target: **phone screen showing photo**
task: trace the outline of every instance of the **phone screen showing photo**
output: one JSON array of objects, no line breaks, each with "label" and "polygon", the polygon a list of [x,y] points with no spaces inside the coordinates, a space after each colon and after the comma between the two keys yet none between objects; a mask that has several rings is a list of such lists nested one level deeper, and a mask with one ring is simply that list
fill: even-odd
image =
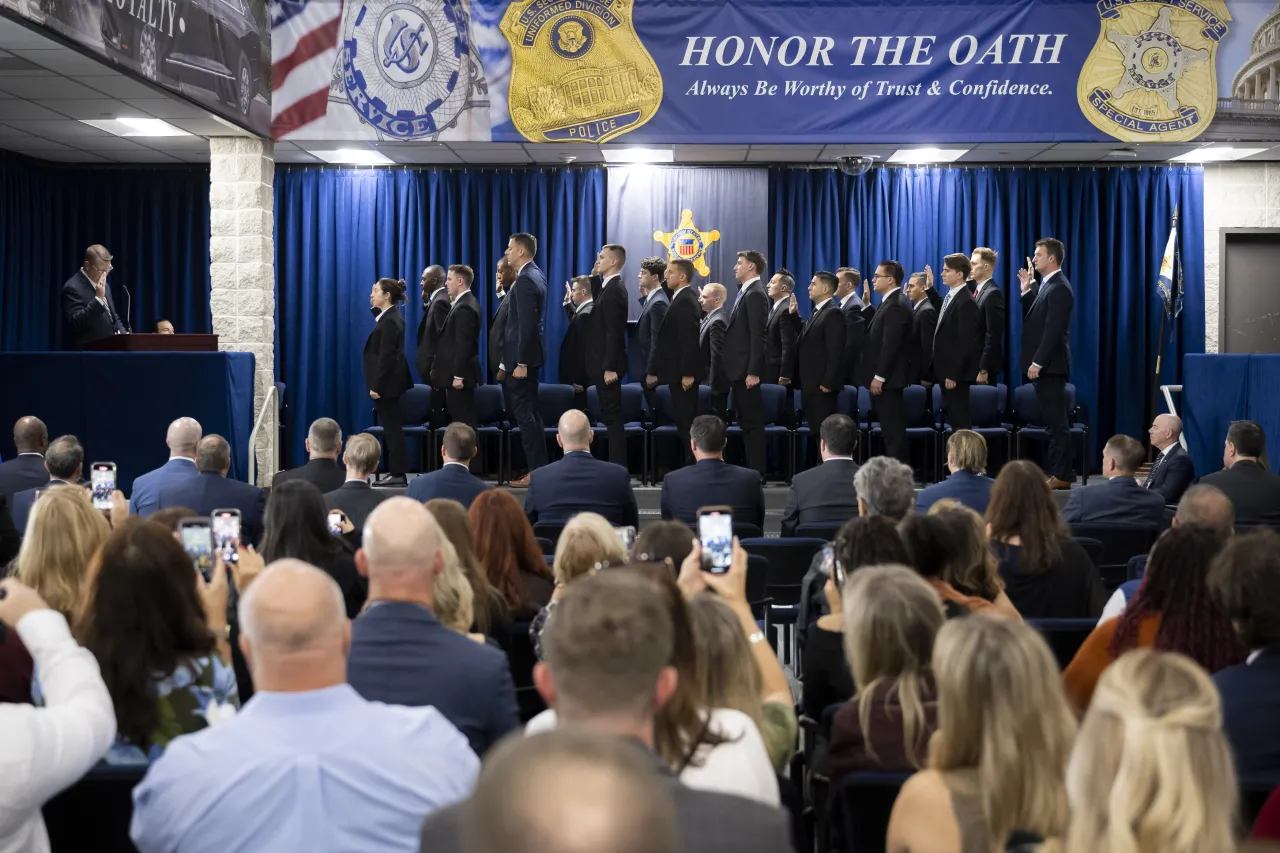
[{"label": "phone screen showing photo", "polygon": [[93,506],[100,510],[110,510],[112,503],[112,494],[116,488],[116,467],[114,463],[93,463],[91,470],[91,491]]},{"label": "phone screen showing photo", "polygon": [[198,520],[184,520],[180,527],[181,538],[184,549],[191,559],[196,570],[200,571],[206,580],[210,580],[215,565],[212,546],[211,526],[209,521],[205,519]]},{"label": "phone screen showing photo", "polygon": [[328,516],[328,529],[332,535],[342,535],[342,514],[338,511],[331,511]]},{"label": "phone screen showing photo", "polygon": [[732,515],[725,513],[706,513],[698,517],[699,535],[701,543],[703,569],[714,574],[723,574],[728,572],[732,562],[733,533],[732,526]]},{"label": "phone screen showing photo", "polygon": [[241,519],[238,511],[215,510],[212,516],[211,524],[214,554],[221,555],[224,563],[229,564],[238,562],[238,550],[241,539]]}]

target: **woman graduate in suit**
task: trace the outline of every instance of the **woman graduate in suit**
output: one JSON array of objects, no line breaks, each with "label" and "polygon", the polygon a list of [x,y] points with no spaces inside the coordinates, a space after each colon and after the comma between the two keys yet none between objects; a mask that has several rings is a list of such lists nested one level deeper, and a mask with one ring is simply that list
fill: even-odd
[{"label": "woman graduate in suit", "polygon": [[400,396],[414,386],[404,349],[405,333],[404,319],[397,306],[405,300],[405,281],[381,278],[372,287],[370,305],[375,317],[375,326],[366,343],[363,355],[363,364],[367,387],[384,431],[384,441],[387,452],[389,474],[378,479],[378,485],[407,485],[408,456],[400,408]]}]

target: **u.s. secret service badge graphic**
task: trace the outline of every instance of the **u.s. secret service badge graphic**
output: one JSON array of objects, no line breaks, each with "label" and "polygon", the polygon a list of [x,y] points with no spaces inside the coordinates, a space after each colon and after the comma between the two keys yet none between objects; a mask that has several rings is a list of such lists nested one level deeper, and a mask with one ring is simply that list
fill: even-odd
[{"label": "u.s. secret service badge graphic", "polygon": [[436,0],[427,3],[410,0],[364,0],[355,15],[348,18],[339,60],[343,88],[350,103],[360,116],[379,132],[393,138],[408,139],[433,136],[453,124],[468,105],[472,83],[468,21],[463,0]]}]

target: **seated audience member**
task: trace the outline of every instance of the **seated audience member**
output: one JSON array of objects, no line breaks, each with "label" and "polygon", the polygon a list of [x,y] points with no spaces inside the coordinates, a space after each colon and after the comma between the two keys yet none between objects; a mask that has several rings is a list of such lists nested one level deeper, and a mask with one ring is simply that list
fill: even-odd
[{"label": "seated audience member", "polygon": [[1175,415],[1167,413],[1155,416],[1148,433],[1151,444],[1159,453],[1150,470],[1144,488],[1160,492],[1166,505],[1177,504],[1195,478],[1194,466],[1190,457],[1183,448],[1179,440],[1182,432],[1182,420]]},{"label": "seated audience member", "polygon": [[[155,760],[177,736],[201,729],[234,713],[239,701],[228,641],[227,610],[228,584],[225,572],[216,572],[208,583],[192,567],[191,559],[167,530],[147,520],[131,518],[116,527],[89,568],[87,597],[76,628],[86,647],[95,654],[114,704],[118,735],[105,760],[112,764],[136,764]],[[48,692],[38,671],[34,695],[39,703]]]},{"label": "seated audience member", "polygon": [[471,473],[470,464],[477,451],[477,437],[473,428],[463,422],[452,422],[446,429],[443,437],[441,451],[443,464],[440,470],[417,476],[410,483],[404,495],[425,504],[431,500],[444,499],[455,500],[467,509],[479,494],[490,488],[489,484]]},{"label": "seated audience member", "polygon": [[668,562],[674,576],[692,548],[693,536],[689,526],[677,521],[658,521],[647,524],[637,535],[630,552],[629,559],[632,563]]},{"label": "seated audience member", "polygon": [[1007,463],[996,478],[986,516],[991,547],[997,558],[1006,593],[1019,614],[1025,619],[1097,617],[1103,607],[1105,594],[1098,569],[1062,521],[1042,471],[1034,463],[1019,460]]},{"label": "seated audience member", "polygon": [[487,574],[476,553],[470,519],[466,509],[457,500],[435,499],[425,504],[454,549],[460,569],[472,590],[474,620],[470,629],[492,639],[505,651],[510,652],[512,621],[506,603],[501,594],[489,582]]},{"label": "seated audience member", "polygon": [[170,453],[168,461],[162,466],[139,476],[133,482],[129,505],[129,512],[143,518],[148,518],[158,510],[158,495],[161,488],[169,484],[183,481],[198,476],[196,465],[196,448],[202,436],[202,427],[195,419],[184,417],[173,421],[168,427],[166,441]]},{"label": "seated audience member", "polygon": [[529,632],[537,658],[542,659],[540,636],[551,613],[570,583],[581,577],[588,576],[602,569],[621,566],[627,561],[627,554],[615,530],[604,517],[592,512],[583,512],[574,516],[565,527],[557,542],[552,568],[555,582],[555,589],[549,603],[541,609],[530,625]]},{"label": "seated audience member", "polygon": [[193,510],[183,507],[173,507],[163,510],[159,510],[151,514],[147,520],[160,525],[176,536],[179,532],[180,522],[185,519],[199,517]]},{"label": "seated audience member", "polygon": [[765,512],[763,492],[758,471],[726,463],[723,458],[726,439],[725,423],[713,415],[701,415],[693,420],[690,432],[695,464],[671,472],[663,478],[660,503],[662,518],[695,525],[698,508],[706,506],[728,506],[732,508],[735,523],[749,523],[763,529]]},{"label": "seated audience member", "polygon": [[1267,529],[1243,535],[1227,543],[1210,568],[1209,585],[1214,599],[1234,627],[1248,655],[1245,662],[1223,668],[1212,676],[1221,698],[1225,732],[1235,754],[1237,771],[1241,776],[1260,775],[1280,776],[1280,673],[1280,534]]},{"label": "seated audience member", "polygon": [[[580,853],[584,851],[609,851],[613,853],[665,853],[682,849],[676,808],[670,785],[656,772],[652,755],[641,745],[610,734],[575,730],[544,733],[530,738],[513,739],[485,763],[473,798],[465,805],[461,832],[463,853]],[[709,816],[701,814],[692,825],[700,828]],[[705,849],[701,843],[692,849]]]},{"label": "seated audience member", "polygon": [[155,333],[159,334],[170,335],[176,334],[172,322],[166,319],[161,319],[156,322],[155,327]]},{"label": "seated audience member", "polygon": [[[688,689],[672,661],[680,656],[678,631],[670,612],[670,599],[656,591],[639,570],[602,573],[574,584],[562,600],[546,632],[547,660],[535,667],[535,683],[552,710],[545,713],[551,728],[607,734],[653,751],[652,769],[676,801],[683,849],[707,853],[767,853],[791,849],[787,819],[783,811],[693,784],[690,770],[678,766],[679,783],[671,776],[672,758],[664,749],[664,719],[670,719],[670,703],[689,699]],[[449,809],[428,818],[423,828],[420,850],[442,853],[458,851],[460,826],[466,812],[476,807],[475,800],[464,809]],[[695,724],[688,730],[696,739],[707,727],[694,714]],[[758,735],[752,732],[762,762],[768,767]],[[675,759],[690,762],[683,743]],[[575,811],[572,823],[580,828],[583,813]],[[673,580],[669,582],[675,599],[683,606]],[[494,758],[503,756],[506,746]]]},{"label": "seated audience member", "polygon": [[296,479],[272,487],[266,506],[265,521],[260,553],[265,562],[269,563],[288,558],[296,559],[321,569],[333,577],[343,592],[348,618],[355,618],[365,603],[368,586],[357,570],[355,556],[343,538],[330,532],[323,496],[310,481]]},{"label": "seated audience member", "polygon": [[852,458],[859,436],[858,424],[847,415],[835,414],[827,417],[821,424],[819,450],[822,462],[819,466],[795,474],[789,492],[781,523],[783,536],[793,536],[797,526],[826,523],[843,523],[857,514],[857,495],[854,485],[854,477],[859,468]]},{"label": "seated audience member", "polygon": [[903,786],[891,812],[886,849],[898,851],[1003,851],[1011,837],[1061,838],[1071,818],[1064,779],[1077,724],[1064,694],[1058,668],[1046,642],[1032,627],[1015,621],[976,616],[948,621],[938,632],[931,665],[938,685],[938,729],[931,741],[928,768],[912,776]]},{"label": "seated audience member", "polygon": [[460,566],[456,552],[447,537],[442,537],[441,548],[444,558],[444,567],[435,580],[432,599],[432,612],[442,625],[479,643],[487,643],[485,635],[471,630],[475,621],[474,608],[474,593]]},{"label": "seated audience member", "polygon": [[24,534],[34,502],[42,492],[55,485],[79,485],[81,479],[84,457],[84,448],[75,436],[68,435],[57,438],[49,444],[45,454],[44,463],[47,470],[47,477],[44,483],[37,486],[14,494],[10,509],[14,526],[20,535]]},{"label": "seated audience member", "polygon": [[344,455],[346,481],[338,488],[324,495],[327,510],[341,510],[356,531],[361,531],[370,512],[390,495],[385,491],[373,489],[369,481],[380,463],[381,447],[377,439],[370,435],[362,433],[349,438]]},{"label": "seated audience member", "polygon": [[1069,853],[1201,853],[1236,850],[1233,828],[1238,799],[1231,752],[1222,730],[1223,715],[1214,685],[1200,667],[1181,655],[1144,649],[1126,653],[1103,674],[1071,755],[1066,781],[1072,814],[1064,848]]},{"label": "seated audience member", "polygon": [[612,524],[622,526],[638,526],[638,510],[628,471],[624,466],[593,458],[590,452],[593,433],[586,415],[578,409],[570,409],[561,416],[558,426],[557,441],[564,450],[564,458],[533,471],[523,507],[531,523],[565,524],[578,512],[596,512]]},{"label": "seated audience member", "polygon": [[[463,735],[435,708],[407,708],[366,701],[346,681],[346,655],[352,641],[339,586],[325,573],[293,559],[271,564],[248,588],[238,603],[242,647],[258,691],[235,719],[174,741],[135,789],[131,836],[140,853],[242,850],[412,849],[425,815],[464,799],[473,788],[480,764]],[[192,808],[192,803],[218,803],[218,808]]]},{"label": "seated audience member", "polygon": [[1210,595],[1207,580],[1210,564],[1223,545],[1214,532],[1192,527],[1181,527],[1165,532],[1154,545],[1141,587],[1121,616],[1098,625],[1088,636],[1062,675],[1068,692],[1078,711],[1087,710],[1100,674],[1117,658],[1133,648],[1152,648],[1186,654],[1211,673],[1244,661],[1247,652],[1238,639],[1228,618],[1221,612]]},{"label": "seated audience member", "polygon": [[352,623],[352,637],[347,666],[349,682],[364,699],[414,707],[433,706],[466,736],[475,754],[483,756],[490,746],[520,725],[514,689],[506,657],[496,649],[469,641],[466,637],[440,623],[431,609],[436,578],[444,569],[443,533],[428,510],[410,497],[394,497],[372,512],[364,530],[362,550],[357,555],[361,573],[369,578],[369,609]]},{"label": "seated audience member", "polygon": [[211,434],[201,439],[197,445],[196,466],[201,476],[162,486],[159,492],[158,508],[181,506],[190,508],[201,516],[211,516],[216,509],[237,509],[241,511],[242,541],[246,544],[256,544],[261,540],[266,497],[262,489],[250,484],[227,478],[231,462],[230,445],[221,435]]},{"label": "seated audience member", "polygon": [[1160,492],[1146,489],[1136,482],[1136,474],[1145,457],[1145,451],[1137,440],[1125,435],[1112,436],[1103,448],[1102,471],[1105,482],[1070,490],[1062,515],[1063,520],[1070,524],[1108,523],[1141,526],[1158,529],[1164,525],[1165,500]]},{"label": "seated audience member", "polygon": [[24,416],[15,423],[13,437],[17,455],[0,463],[0,495],[11,511],[13,507],[13,497],[18,493],[47,483],[51,476],[45,464],[44,456],[49,445],[47,428],[41,420],[32,416]]},{"label": "seated audience member", "polygon": [[977,527],[969,509],[960,506],[946,507],[923,516],[908,516],[899,526],[899,532],[910,557],[909,563],[937,593],[949,618],[977,613],[1006,618],[1019,619],[1018,612],[1004,593],[996,562],[981,528]]},{"label": "seated audience member", "polygon": [[89,565],[111,534],[111,527],[101,512],[93,508],[88,491],[77,486],[57,486],[47,490],[33,508],[26,535],[12,572],[16,578],[36,591],[49,606],[70,620],[83,602]]},{"label": "seated audience member", "polygon": [[468,512],[476,545],[476,553],[490,583],[501,595],[513,620],[529,620],[550,601],[554,588],[553,579],[525,513],[511,493],[504,490],[488,490],[476,498]]},{"label": "seated audience member", "polygon": [[931,667],[934,640],[945,619],[937,594],[914,572],[901,565],[865,566],[851,575],[842,589],[845,614],[844,643],[857,691],[833,717],[829,750],[830,786],[834,795],[845,775],[860,771],[908,772],[926,767],[929,740],[937,726],[937,687]]},{"label": "seated audience member", "polygon": [[967,429],[954,431],[947,441],[947,465],[950,475],[944,480],[922,489],[916,498],[916,512],[925,513],[939,500],[950,499],[981,514],[985,514],[990,498],[993,480],[985,475],[988,458],[988,450],[985,438],[978,433]]},{"label": "seated audience member", "polygon": [[48,607],[36,592],[13,579],[0,580],[0,622],[29,649],[37,664],[47,696],[46,707],[34,708],[28,704],[0,703],[0,725],[6,743],[4,808],[0,815],[0,850],[48,852],[50,845],[41,811],[43,804],[82,777],[105,754],[117,729],[111,699],[93,654],[77,645],[63,615]]},{"label": "seated audience member", "polygon": [[1223,456],[1224,470],[1202,476],[1198,482],[1216,487],[1226,495],[1233,505],[1236,524],[1280,526],[1280,477],[1272,473],[1266,463],[1266,438],[1261,426],[1254,421],[1235,421],[1228,429]]},{"label": "seated audience member", "polygon": [[336,421],[323,416],[312,423],[305,441],[305,447],[309,455],[309,460],[304,466],[276,473],[272,480],[272,488],[287,482],[305,481],[315,485],[322,495],[340,488],[346,480],[346,475],[338,461],[342,451],[342,431]]}]

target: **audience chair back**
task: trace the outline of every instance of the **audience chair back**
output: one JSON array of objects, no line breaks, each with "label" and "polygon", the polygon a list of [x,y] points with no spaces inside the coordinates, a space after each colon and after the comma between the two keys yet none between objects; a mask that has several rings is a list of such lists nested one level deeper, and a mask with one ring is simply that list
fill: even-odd
[{"label": "audience chair back", "polygon": [[551,539],[540,536],[535,537],[544,556],[553,556],[555,551],[556,543]]},{"label": "audience chair back", "polygon": [[1073,537],[1076,542],[1084,549],[1094,566],[1100,570],[1102,565],[1102,557],[1103,551],[1102,544],[1098,539],[1083,537]]},{"label": "audience chair back", "polygon": [[1090,618],[1049,618],[1027,620],[1027,624],[1037,629],[1047,640],[1061,669],[1065,669],[1074,657],[1085,640],[1097,625],[1097,620]]},{"label": "audience chair back", "polygon": [[[533,531],[541,546],[544,541],[549,542],[552,548],[552,555],[554,552],[554,547],[565,526],[564,524],[544,522],[539,522],[533,525]],[[544,554],[547,553],[544,546]]]},{"label": "audience chair back", "polygon": [[817,538],[792,538],[786,539],[764,538],[740,539],[740,543],[749,555],[763,557],[768,564],[766,593],[775,605],[787,606],[799,604],[802,583],[814,555],[826,544],[825,540]]},{"label": "audience chair back", "polygon": [[839,530],[843,526],[843,522],[828,522],[826,523],[818,523],[798,525],[794,532],[795,538],[820,539],[827,543],[833,541]]},{"label": "audience chair back", "polygon": [[1078,538],[1095,539],[1101,543],[1102,556],[1099,568],[1105,584],[1112,590],[1128,577],[1128,561],[1135,556],[1148,553],[1158,532],[1144,526],[1103,523],[1071,524],[1072,535]]},{"label": "audience chair back", "polygon": [[839,829],[842,840],[841,849],[847,853],[883,853],[886,848],[886,838],[890,815],[900,789],[911,773],[860,772],[847,775],[842,781],[839,792],[833,803],[832,826]]},{"label": "audience chair back", "polygon": [[79,780],[48,801],[42,809],[52,851],[92,850],[96,853],[137,853],[129,834],[133,808],[132,790],[142,780],[147,768],[143,766],[117,767],[100,764]]}]

